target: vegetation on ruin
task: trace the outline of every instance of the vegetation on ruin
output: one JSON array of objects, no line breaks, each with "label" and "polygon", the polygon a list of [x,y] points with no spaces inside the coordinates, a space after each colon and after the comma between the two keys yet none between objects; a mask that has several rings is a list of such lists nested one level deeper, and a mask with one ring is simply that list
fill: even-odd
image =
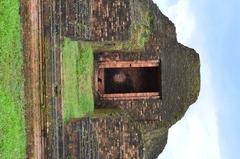
[{"label": "vegetation on ruin", "polygon": [[132,16],[132,20],[131,25],[129,31],[130,31],[130,35],[128,40],[118,41],[97,41],[99,42],[82,41],[82,43],[89,45],[91,45],[93,50],[96,51],[117,51],[121,50],[123,52],[134,52],[143,51],[144,49],[145,43],[148,41],[152,31],[150,22],[151,18],[149,11],[145,5],[147,5],[145,1],[144,4],[137,2],[139,1],[133,2],[131,0],[131,5],[136,7],[133,8],[139,10],[134,12],[138,13],[139,14]]},{"label": "vegetation on ruin", "polygon": [[66,121],[71,118],[83,117],[87,113],[92,112],[94,108],[94,104],[92,87],[93,65],[93,53],[91,47],[87,45],[82,45],[76,41],[72,41],[69,39],[65,38],[64,42],[63,51],[63,88],[64,116],[64,120]]},{"label": "vegetation on ruin", "polygon": [[3,159],[13,159],[11,158],[20,159],[25,158],[25,139],[24,122],[23,91],[23,86],[22,63],[21,40],[20,29],[19,0],[1,0],[0,3],[0,158]]},{"label": "vegetation on ruin", "polygon": [[93,118],[102,118],[106,117],[104,118],[109,117],[122,117],[127,115],[127,113],[121,109],[119,108],[111,108],[105,109],[107,108],[103,108],[99,109],[95,109],[94,112],[88,113],[87,116]]},{"label": "vegetation on ruin", "polygon": [[135,52],[144,50],[145,41],[146,42],[147,42],[149,38],[150,32],[149,26],[148,25],[140,24],[132,24],[130,31],[131,30],[130,38],[128,40],[124,41],[118,41],[110,42],[106,41],[100,42],[81,42],[83,43],[92,46],[93,50],[100,51],[119,51],[119,50],[127,52]]}]

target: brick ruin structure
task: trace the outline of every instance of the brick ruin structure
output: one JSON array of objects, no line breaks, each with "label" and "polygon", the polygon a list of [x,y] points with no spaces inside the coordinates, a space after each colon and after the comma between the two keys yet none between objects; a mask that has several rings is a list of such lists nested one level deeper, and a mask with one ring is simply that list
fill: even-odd
[{"label": "brick ruin structure", "polygon": [[[35,158],[40,159],[45,158],[114,159],[154,159],[162,152],[167,142],[169,128],[183,117],[189,106],[196,101],[200,90],[200,64],[199,55],[192,49],[178,43],[174,24],[163,14],[152,0],[67,0],[63,1],[51,0],[21,0],[21,5],[24,67],[25,81],[27,151],[27,158]],[[63,117],[62,63],[62,52],[63,40],[66,36],[73,41],[90,44],[93,49],[94,55],[93,89],[95,106],[94,113],[81,118],[70,119],[68,122],[64,122]]]}]

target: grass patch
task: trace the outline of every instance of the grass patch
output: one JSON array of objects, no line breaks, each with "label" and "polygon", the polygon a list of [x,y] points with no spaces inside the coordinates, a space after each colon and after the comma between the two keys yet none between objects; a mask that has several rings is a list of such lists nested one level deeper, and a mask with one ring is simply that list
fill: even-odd
[{"label": "grass patch", "polygon": [[66,38],[64,41],[63,54],[63,90],[64,112],[64,120],[66,121],[71,118],[83,117],[87,113],[94,111],[94,104],[92,87],[93,65],[93,54],[92,50],[90,46],[83,46],[76,42]]},{"label": "grass patch", "polygon": [[1,91],[0,92],[0,140],[0,158],[3,159],[24,158],[25,152],[25,136],[24,136],[22,111],[17,106],[14,100],[11,95],[11,92],[6,91],[1,85],[0,87]]},{"label": "grass patch", "polygon": [[20,29],[19,0],[1,0],[0,3],[0,158],[3,159],[21,158],[25,158],[25,144],[24,117],[23,94],[23,87],[22,64],[22,59]]}]

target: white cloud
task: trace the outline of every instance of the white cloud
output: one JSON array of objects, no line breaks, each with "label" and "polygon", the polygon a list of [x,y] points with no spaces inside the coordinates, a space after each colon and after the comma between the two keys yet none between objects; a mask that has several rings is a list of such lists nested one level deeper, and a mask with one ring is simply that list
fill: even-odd
[{"label": "white cloud", "polygon": [[193,14],[191,14],[190,6],[189,4],[189,0],[178,0],[176,4],[172,5],[170,4],[170,0],[154,0],[154,1],[159,7],[174,23],[176,27],[177,35],[178,33],[177,37],[180,42],[185,43],[190,41],[192,33],[193,33],[195,26],[195,19]]},{"label": "white cloud", "polygon": [[201,90],[199,98],[195,104],[191,106],[183,119],[176,124],[169,130],[169,134],[168,143],[165,149],[158,159],[220,159],[220,148],[219,144],[218,135],[217,104],[214,91],[212,87],[212,77],[211,68],[208,62],[207,50],[205,49],[204,42],[204,34],[197,27],[197,20],[194,14],[191,10],[190,5],[191,0],[177,0],[175,4],[170,4],[170,0],[153,0],[158,5],[162,12],[168,16],[175,24],[177,32],[177,37],[180,42],[186,45],[193,47],[200,53],[201,63]]}]

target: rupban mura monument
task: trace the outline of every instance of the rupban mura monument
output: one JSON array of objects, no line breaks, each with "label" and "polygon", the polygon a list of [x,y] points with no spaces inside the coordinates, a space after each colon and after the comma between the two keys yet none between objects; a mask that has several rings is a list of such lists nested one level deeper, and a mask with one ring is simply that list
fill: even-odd
[{"label": "rupban mura monument", "polygon": [[200,90],[200,64],[199,55],[192,49],[177,42],[175,25],[163,14],[152,0],[25,0],[21,0],[21,7],[25,88],[25,111],[27,142],[27,158],[48,159],[155,159],[163,150],[167,142],[169,128],[183,117],[189,106],[196,101]]}]

